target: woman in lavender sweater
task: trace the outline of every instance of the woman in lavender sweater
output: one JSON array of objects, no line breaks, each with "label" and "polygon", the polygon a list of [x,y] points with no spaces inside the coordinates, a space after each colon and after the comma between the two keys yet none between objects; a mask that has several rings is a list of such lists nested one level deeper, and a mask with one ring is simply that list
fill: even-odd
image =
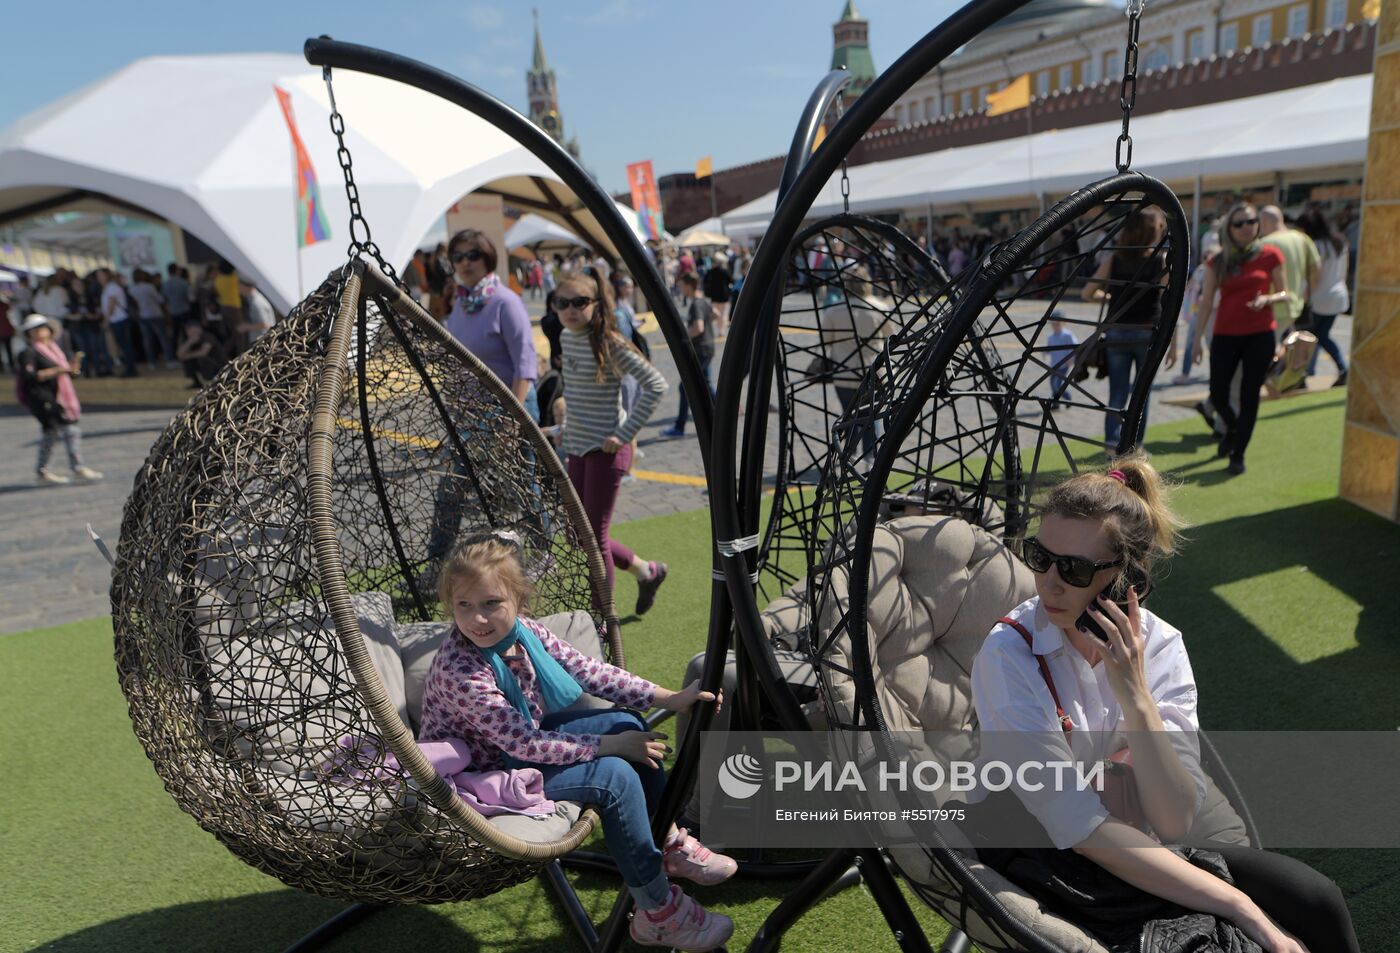
[{"label": "woman in lavender sweater", "polygon": [[538,371],[531,321],[523,302],[495,273],[498,257],[495,246],[485,234],[473,229],[456,232],[448,244],[448,257],[453,270],[442,297],[440,318],[445,318],[446,329],[470,352],[487,366],[502,382],[506,383],[535,420],[540,418],[534,385]]}]

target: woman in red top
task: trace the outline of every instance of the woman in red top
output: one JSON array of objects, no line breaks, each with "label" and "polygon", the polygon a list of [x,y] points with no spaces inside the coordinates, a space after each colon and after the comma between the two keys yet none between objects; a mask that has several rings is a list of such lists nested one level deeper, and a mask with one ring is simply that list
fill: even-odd
[{"label": "woman in red top", "polygon": [[[1197,315],[1193,362],[1200,362],[1204,329],[1216,316],[1210,351],[1210,401],[1228,427],[1218,452],[1229,459],[1228,472],[1234,476],[1245,472],[1244,456],[1257,416],[1261,389],[1276,350],[1275,322],[1271,305],[1288,297],[1283,258],[1277,248],[1259,243],[1259,213],[1251,203],[1239,203],[1226,215],[1222,246],[1206,271],[1200,300],[1205,303]],[[1230,390],[1237,368],[1242,371],[1238,414],[1230,405]],[[1217,288],[1221,296],[1212,308]]]}]

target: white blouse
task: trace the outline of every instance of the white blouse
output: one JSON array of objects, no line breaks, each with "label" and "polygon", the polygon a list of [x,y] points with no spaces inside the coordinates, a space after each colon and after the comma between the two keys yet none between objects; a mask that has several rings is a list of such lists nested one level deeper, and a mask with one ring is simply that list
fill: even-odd
[{"label": "white blouse", "polygon": [[[1037,595],[1007,614],[1032,634],[1033,651],[1013,627],[1000,623],[991,631],[975,659],[971,677],[972,696],[982,740],[978,763],[994,760],[1019,761],[1025,758],[1029,737],[1039,759],[1077,762],[1086,768],[1125,747],[1125,717],[1111,689],[1103,664],[1090,665],[1048,618]],[[1198,811],[1206,790],[1197,737],[1197,690],[1181,633],[1144,608],[1141,612],[1147,684],[1182,763],[1196,783]],[[1055,792],[1048,785],[1038,793],[1013,787],[1023,804],[1041,823],[1057,848],[1066,849],[1086,839],[1109,815],[1094,789]],[[1074,726],[1067,741],[1035,655],[1044,655],[1064,711]]]}]

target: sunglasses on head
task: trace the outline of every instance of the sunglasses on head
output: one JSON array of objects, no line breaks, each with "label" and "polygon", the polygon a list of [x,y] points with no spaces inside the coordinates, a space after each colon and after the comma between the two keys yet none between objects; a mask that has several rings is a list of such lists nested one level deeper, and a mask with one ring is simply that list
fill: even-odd
[{"label": "sunglasses on head", "polygon": [[1027,537],[1022,546],[1022,557],[1027,566],[1034,572],[1039,573],[1047,572],[1052,564],[1058,569],[1061,579],[1070,586],[1078,588],[1087,588],[1093,583],[1094,577],[1098,571],[1123,565],[1123,558],[1104,562],[1095,562],[1084,557],[1059,555],[1050,551],[1041,544],[1037,537]]},{"label": "sunglasses on head", "polygon": [[1257,218],[1251,218],[1234,220],[1229,224],[1234,228],[1239,228],[1257,225],[1259,220]]},{"label": "sunglasses on head", "polygon": [[592,304],[595,299],[587,296],[567,297],[555,297],[555,305],[558,310],[564,310],[569,309],[582,310]]},{"label": "sunglasses on head", "polygon": [[465,261],[475,262],[481,260],[485,257],[485,253],[477,249],[469,249],[463,251],[453,252],[449,255],[451,263],[456,264]]}]

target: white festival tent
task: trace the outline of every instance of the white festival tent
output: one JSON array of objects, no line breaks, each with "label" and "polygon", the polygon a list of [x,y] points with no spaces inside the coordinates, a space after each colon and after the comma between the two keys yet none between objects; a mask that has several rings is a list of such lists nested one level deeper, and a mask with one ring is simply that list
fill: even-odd
[{"label": "white festival tent", "polygon": [[[349,210],[329,121],[329,99],[320,71],[296,56],[281,53],[145,58],[24,117],[0,133],[0,222],[68,208],[152,214],[186,229],[256,282],[279,310],[286,310],[347,260]],[[453,202],[473,191],[501,193],[506,204],[524,208],[558,222],[598,248],[615,253],[595,220],[545,165],[503,133],[453,104],[404,84],[342,70],[332,75],[363,210],[377,245],[389,263],[399,268]],[[298,129],[316,173],[330,238],[298,250],[294,150],[273,86],[289,93]]]},{"label": "white festival tent", "polygon": [[531,213],[522,216],[505,234],[506,248],[511,249],[543,243],[568,246],[585,244],[576,235],[556,223],[536,214]]},{"label": "white festival tent", "polygon": [[[1133,167],[1175,186],[1189,185],[1197,179],[1253,176],[1358,164],[1365,162],[1373,77],[1364,74],[1256,96],[1132,118]],[[886,212],[973,203],[1030,200],[1032,205],[1039,194],[1064,194],[1113,172],[1114,143],[1122,129],[1117,120],[849,167],[852,212]],[[776,189],[721,216],[730,237],[753,237],[765,231],[775,209]],[[826,183],[806,217],[815,218],[836,214],[842,207],[838,173]]]}]

